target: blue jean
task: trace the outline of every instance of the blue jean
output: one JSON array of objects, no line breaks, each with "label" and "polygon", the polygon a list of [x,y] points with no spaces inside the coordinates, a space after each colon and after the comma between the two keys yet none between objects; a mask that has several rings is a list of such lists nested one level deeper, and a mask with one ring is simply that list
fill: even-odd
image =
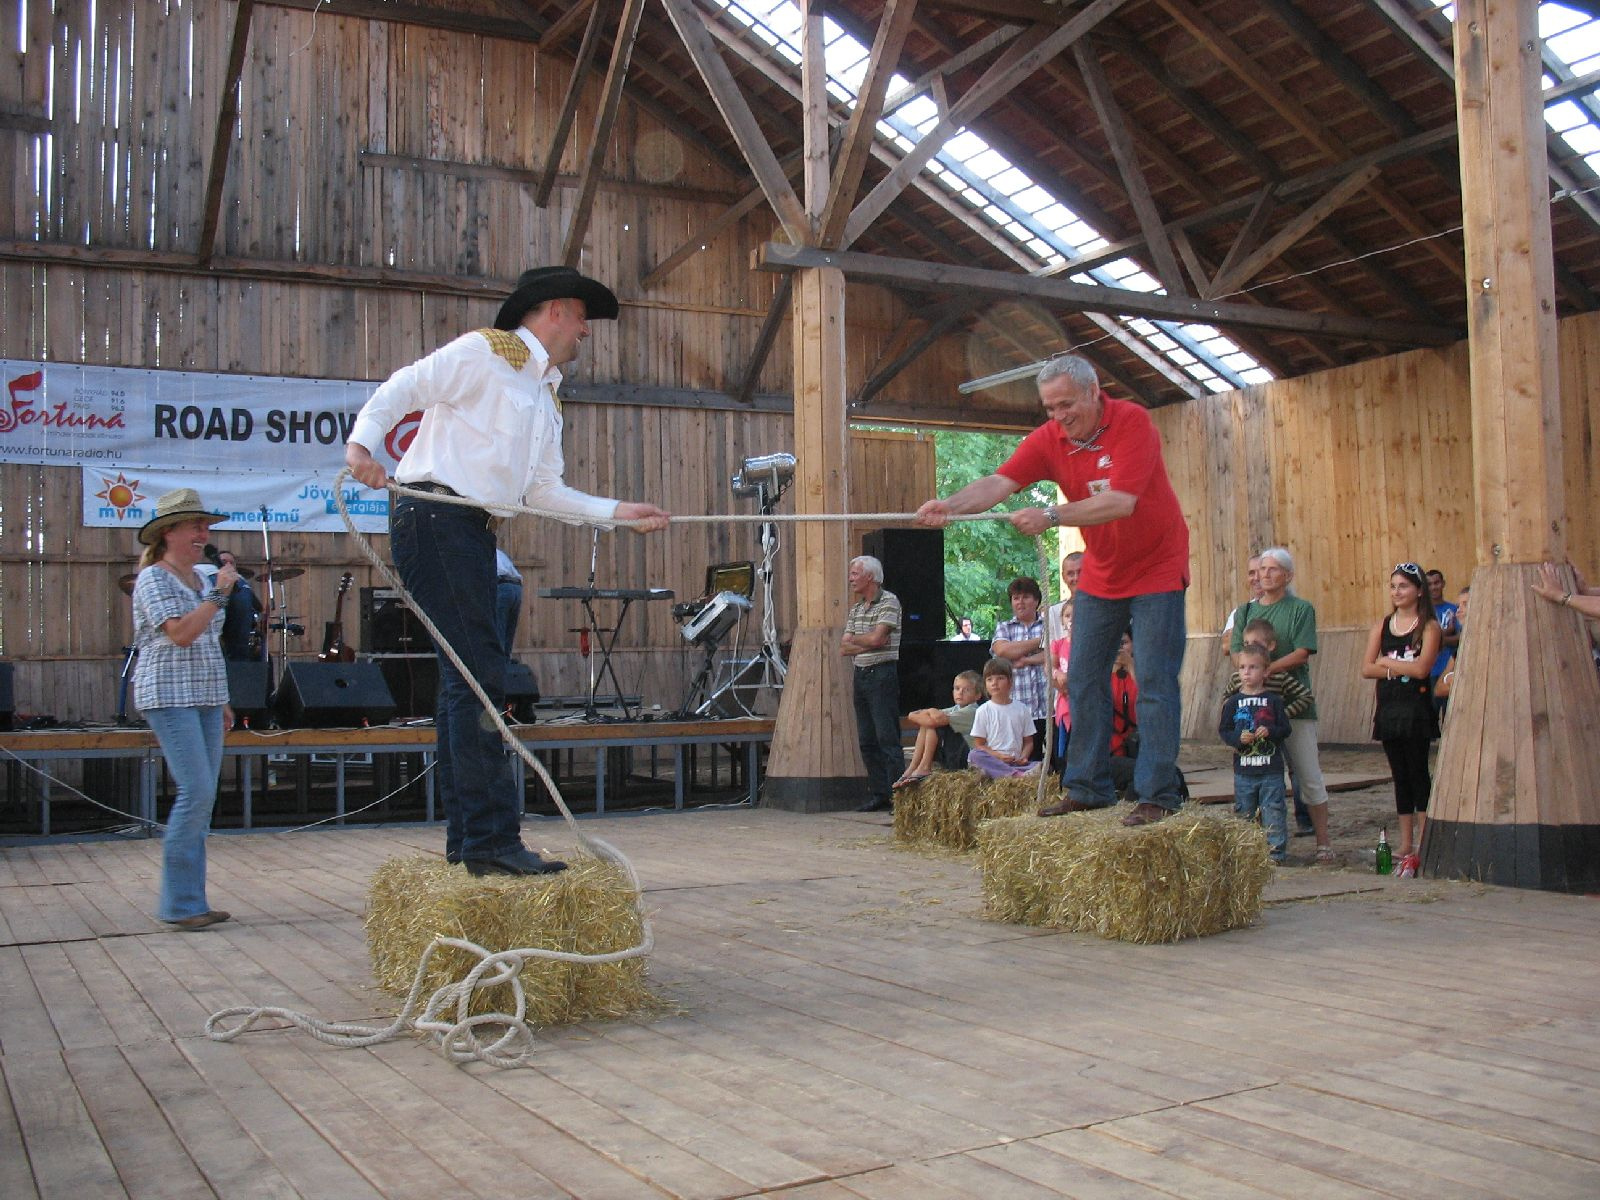
[{"label": "blue jean", "polygon": [[1177,765],[1181,716],[1179,677],[1186,646],[1184,589],[1111,600],[1079,590],[1074,597],[1073,629],[1068,670],[1068,688],[1073,730],[1062,775],[1063,785],[1073,798],[1090,807],[1109,806],[1117,801],[1109,766],[1113,715],[1110,678],[1123,632],[1132,625],[1134,669],[1138,684],[1137,717],[1141,745],[1134,769],[1133,790],[1138,798],[1175,811],[1182,804]]},{"label": "blue jean", "polygon": [[164,921],[174,921],[205,914],[210,910],[206,895],[206,839],[215,802],[223,749],[223,705],[148,709],[142,714],[156,735],[178,790],[163,836],[163,870],[157,916]]},{"label": "blue jean", "polygon": [[1272,858],[1279,863],[1287,860],[1287,824],[1285,780],[1281,770],[1274,774],[1247,774],[1235,771],[1234,780],[1235,800],[1234,809],[1237,815],[1253,820],[1259,810],[1265,829]]},{"label": "blue jean", "polygon": [[868,793],[874,801],[888,802],[892,797],[892,786],[905,767],[900,724],[898,670],[896,662],[888,662],[855,669],[853,695],[860,751],[866,768]]},{"label": "blue jean", "polygon": [[[504,703],[506,659],[498,623],[494,535],[482,510],[401,497],[395,503],[390,532],[393,558],[407,589],[455,650],[498,709]],[[446,812],[446,856],[449,861],[488,860],[520,848],[521,798],[499,733],[458,669],[439,652],[439,686],[436,711],[437,782]]]},{"label": "blue jean", "polygon": [[524,591],[522,583],[499,579],[496,585],[496,620],[505,654],[509,659],[513,652],[515,636],[518,627]]}]

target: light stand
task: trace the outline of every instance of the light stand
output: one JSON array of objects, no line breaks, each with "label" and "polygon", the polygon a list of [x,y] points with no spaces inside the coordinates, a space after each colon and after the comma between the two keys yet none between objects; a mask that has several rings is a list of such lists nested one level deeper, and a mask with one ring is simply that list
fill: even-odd
[{"label": "light stand", "polygon": [[[732,675],[705,704],[708,709],[718,700],[726,699],[750,717],[757,715],[740,697],[740,691],[754,699],[765,689],[780,692],[786,682],[787,669],[779,645],[773,588],[777,556],[781,545],[778,523],[765,520],[760,526],[758,535],[762,553],[757,571],[762,601],[761,647],[748,662],[734,662]],[[756,498],[762,515],[770,518],[793,481],[796,460],[792,454],[780,453],[745,459],[740,470],[731,479],[734,496]]]}]

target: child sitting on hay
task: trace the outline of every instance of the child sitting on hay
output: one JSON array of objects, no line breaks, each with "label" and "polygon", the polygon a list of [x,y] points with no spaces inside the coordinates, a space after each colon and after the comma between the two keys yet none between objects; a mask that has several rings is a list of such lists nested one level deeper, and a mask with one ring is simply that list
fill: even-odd
[{"label": "child sitting on hay", "polygon": [[969,765],[992,779],[1026,774],[1035,764],[1030,761],[1035,727],[1031,711],[1024,705],[1011,701],[1014,667],[1009,660],[995,656],[985,663],[982,682],[990,699],[978,708],[973,727],[973,748],[969,757]]},{"label": "child sitting on hay", "polygon": [[968,670],[959,673],[952,683],[953,706],[946,708],[927,708],[909,712],[908,718],[918,730],[911,762],[900,778],[892,785],[894,789],[902,789],[929,777],[935,763],[948,770],[961,770],[967,766],[974,721],[982,691],[982,679],[976,671]]}]

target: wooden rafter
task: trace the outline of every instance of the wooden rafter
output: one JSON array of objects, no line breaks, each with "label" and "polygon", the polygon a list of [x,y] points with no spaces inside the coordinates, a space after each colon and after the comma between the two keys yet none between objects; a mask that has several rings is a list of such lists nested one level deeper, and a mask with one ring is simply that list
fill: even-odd
[{"label": "wooden rafter", "polygon": [[1191,322],[1284,330],[1329,338],[1417,346],[1451,344],[1458,336],[1450,327],[1410,322],[1376,320],[1325,313],[1309,313],[1243,304],[1201,300],[1083,284],[949,264],[911,261],[858,253],[767,243],[757,250],[755,265],[759,270],[786,271],[825,266],[838,267],[850,279],[927,291],[971,290],[991,295],[1031,299],[1073,310]]},{"label": "wooden rafter", "polygon": [[589,18],[571,72],[534,197],[535,207],[546,208],[553,190],[560,163],[577,111],[609,7],[608,0],[593,0]]},{"label": "wooden rafter", "polygon": [[949,139],[1056,55],[1060,53],[1122,5],[1126,0],[1094,0],[1083,10],[1055,29],[1031,28],[1004,49],[1000,57],[922,138],[894,169],[857,204],[848,221],[840,245],[849,246],[876,220]]},{"label": "wooden rafter", "polygon": [[[945,303],[920,317],[908,321],[897,335],[885,349],[852,400],[852,408],[865,408],[890,382],[941,338],[950,332],[983,303],[983,298],[963,297]],[[920,330],[913,335],[908,331],[920,325]]]},{"label": "wooden rafter", "polygon": [[1281,230],[1257,249],[1231,264],[1226,263],[1213,278],[1206,299],[1226,295],[1236,291],[1268,265],[1303,238],[1329,215],[1370,184],[1379,174],[1378,168],[1373,166],[1360,173],[1347,177],[1315,203],[1290,220]]},{"label": "wooden rafter", "polygon": [[757,383],[784,321],[790,314],[793,279],[792,273],[781,280],[764,319],[741,380],[733,395],[740,404],[749,404],[754,396]]},{"label": "wooden rafter", "polygon": [[459,12],[446,6],[390,2],[386,0],[255,0],[260,7],[318,13],[325,17],[348,17],[395,24],[473,34],[519,42],[539,43],[539,36],[526,22]]},{"label": "wooden rafter", "polygon": [[624,0],[605,81],[577,196],[574,200],[570,225],[567,231],[562,260],[565,265],[576,267],[580,259],[603,163],[610,143],[611,133],[621,102],[623,88],[646,0]]},{"label": "wooden rafter", "polygon": [[1112,91],[1094,46],[1087,40],[1080,40],[1073,48],[1075,59],[1090,95],[1153,261],[1157,277],[1172,295],[1186,293],[1176,256],[1138,158],[1125,116]]},{"label": "wooden rafter", "polygon": [[871,50],[868,66],[856,96],[820,224],[818,244],[829,246],[837,244],[842,237],[877,135],[877,128],[890,81],[898,69],[901,51],[916,11],[917,0],[887,0]]},{"label": "wooden rafter", "polygon": [[[718,213],[692,232],[688,238],[640,278],[641,290],[648,290],[658,284],[711,241],[765,202],[765,193],[758,186],[752,188],[742,197]],[[780,166],[789,176],[802,161],[801,153],[797,151],[780,160]]]},{"label": "wooden rafter", "polygon": [[599,0],[576,0],[541,33],[539,41],[541,49],[553,49],[559,47],[568,40],[580,21],[584,20],[584,14],[599,5]]},{"label": "wooden rafter", "polygon": [[982,59],[1012,41],[1025,30],[1021,25],[1006,25],[969,44],[938,65],[929,70],[886,99],[883,108],[883,116],[888,116],[920,95],[931,91],[951,75]]},{"label": "wooden rafter", "polygon": [[797,245],[807,240],[810,232],[808,219],[802,204],[780,168],[776,158],[729,69],[718,53],[704,22],[690,0],[661,0],[671,21],[701,76],[728,128],[788,237]]},{"label": "wooden rafter", "polygon": [[197,244],[197,259],[201,265],[210,264],[214,254],[230,148],[239,110],[239,88],[248,42],[254,0],[239,0],[236,9],[222,96],[219,108],[202,207],[202,221]]}]

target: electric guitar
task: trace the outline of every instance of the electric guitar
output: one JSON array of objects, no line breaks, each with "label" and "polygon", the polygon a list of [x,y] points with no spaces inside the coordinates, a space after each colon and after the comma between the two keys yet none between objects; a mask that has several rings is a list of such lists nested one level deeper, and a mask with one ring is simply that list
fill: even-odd
[{"label": "electric guitar", "polygon": [[340,583],[333,620],[325,623],[325,630],[323,648],[319,656],[320,660],[330,662],[354,662],[356,657],[356,651],[344,640],[342,628],[342,607],[344,599],[353,584],[353,574],[345,571]]}]

